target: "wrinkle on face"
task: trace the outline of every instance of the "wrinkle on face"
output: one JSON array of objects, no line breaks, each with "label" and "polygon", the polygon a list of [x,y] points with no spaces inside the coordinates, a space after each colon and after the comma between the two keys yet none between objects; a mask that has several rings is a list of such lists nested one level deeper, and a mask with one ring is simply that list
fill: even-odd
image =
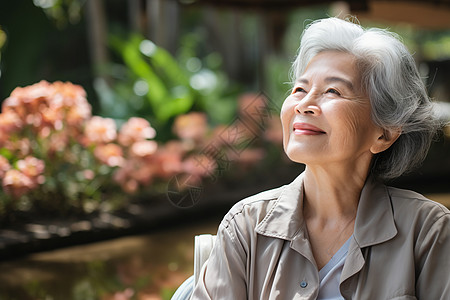
[{"label": "wrinkle on face", "polygon": [[[348,53],[333,51],[326,51],[319,54],[311,60],[304,72],[296,82],[292,94],[287,97],[283,105],[281,115],[283,124],[285,151],[292,160],[302,163],[321,163],[326,164],[330,162],[347,161],[350,165],[352,160],[362,156],[367,157],[371,156],[370,147],[380,130],[371,119],[371,105],[368,95],[363,90],[360,73],[357,67],[357,61],[355,57]],[[309,122],[325,131],[327,135],[310,137],[296,136],[292,134],[292,124],[297,121]],[[295,107],[302,101],[308,101],[320,108],[320,115],[295,113]],[[328,89],[336,89],[340,94],[328,93]]]}]

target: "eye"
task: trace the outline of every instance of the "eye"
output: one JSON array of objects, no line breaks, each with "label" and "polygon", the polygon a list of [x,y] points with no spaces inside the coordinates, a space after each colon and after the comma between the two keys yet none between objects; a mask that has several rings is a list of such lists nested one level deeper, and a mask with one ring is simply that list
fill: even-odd
[{"label": "eye", "polygon": [[301,87],[295,87],[293,90],[292,94],[299,93],[299,92],[304,93],[306,93],[305,89],[304,89]]},{"label": "eye", "polygon": [[333,88],[331,88],[327,90],[326,93],[330,93],[335,94],[339,96],[342,94],[337,90]]}]

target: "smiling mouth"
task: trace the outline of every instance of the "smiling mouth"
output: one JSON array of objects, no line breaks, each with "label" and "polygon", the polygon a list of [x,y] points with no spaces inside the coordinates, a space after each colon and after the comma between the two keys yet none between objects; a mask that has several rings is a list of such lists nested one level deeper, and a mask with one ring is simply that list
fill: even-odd
[{"label": "smiling mouth", "polygon": [[325,134],[326,132],[319,128],[307,123],[294,123],[293,126],[293,130],[294,134],[299,135],[318,135]]}]

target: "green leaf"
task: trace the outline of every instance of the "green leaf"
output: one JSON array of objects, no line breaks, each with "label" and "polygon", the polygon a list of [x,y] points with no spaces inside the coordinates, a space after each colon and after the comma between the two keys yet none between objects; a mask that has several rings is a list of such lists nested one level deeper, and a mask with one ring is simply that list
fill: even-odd
[{"label": "green leaf", "polygon": [[4,157],[8,160],[11,160],[13,157],[13,153],[9,150],[5,148],[0,148],[0,155]]}]

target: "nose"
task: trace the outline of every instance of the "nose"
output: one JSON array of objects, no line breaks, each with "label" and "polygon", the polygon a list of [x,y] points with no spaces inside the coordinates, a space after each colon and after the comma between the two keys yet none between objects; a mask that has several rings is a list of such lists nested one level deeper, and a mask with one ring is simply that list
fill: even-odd
[{"label": "nose", "polygon": [[313,94],[312,96],[310,92],[309,94],[299,101],[297,105],[294,107],[295,111],[295,113],[299,114],[310,115],[320,115],[321,111],[321,110]]}]

